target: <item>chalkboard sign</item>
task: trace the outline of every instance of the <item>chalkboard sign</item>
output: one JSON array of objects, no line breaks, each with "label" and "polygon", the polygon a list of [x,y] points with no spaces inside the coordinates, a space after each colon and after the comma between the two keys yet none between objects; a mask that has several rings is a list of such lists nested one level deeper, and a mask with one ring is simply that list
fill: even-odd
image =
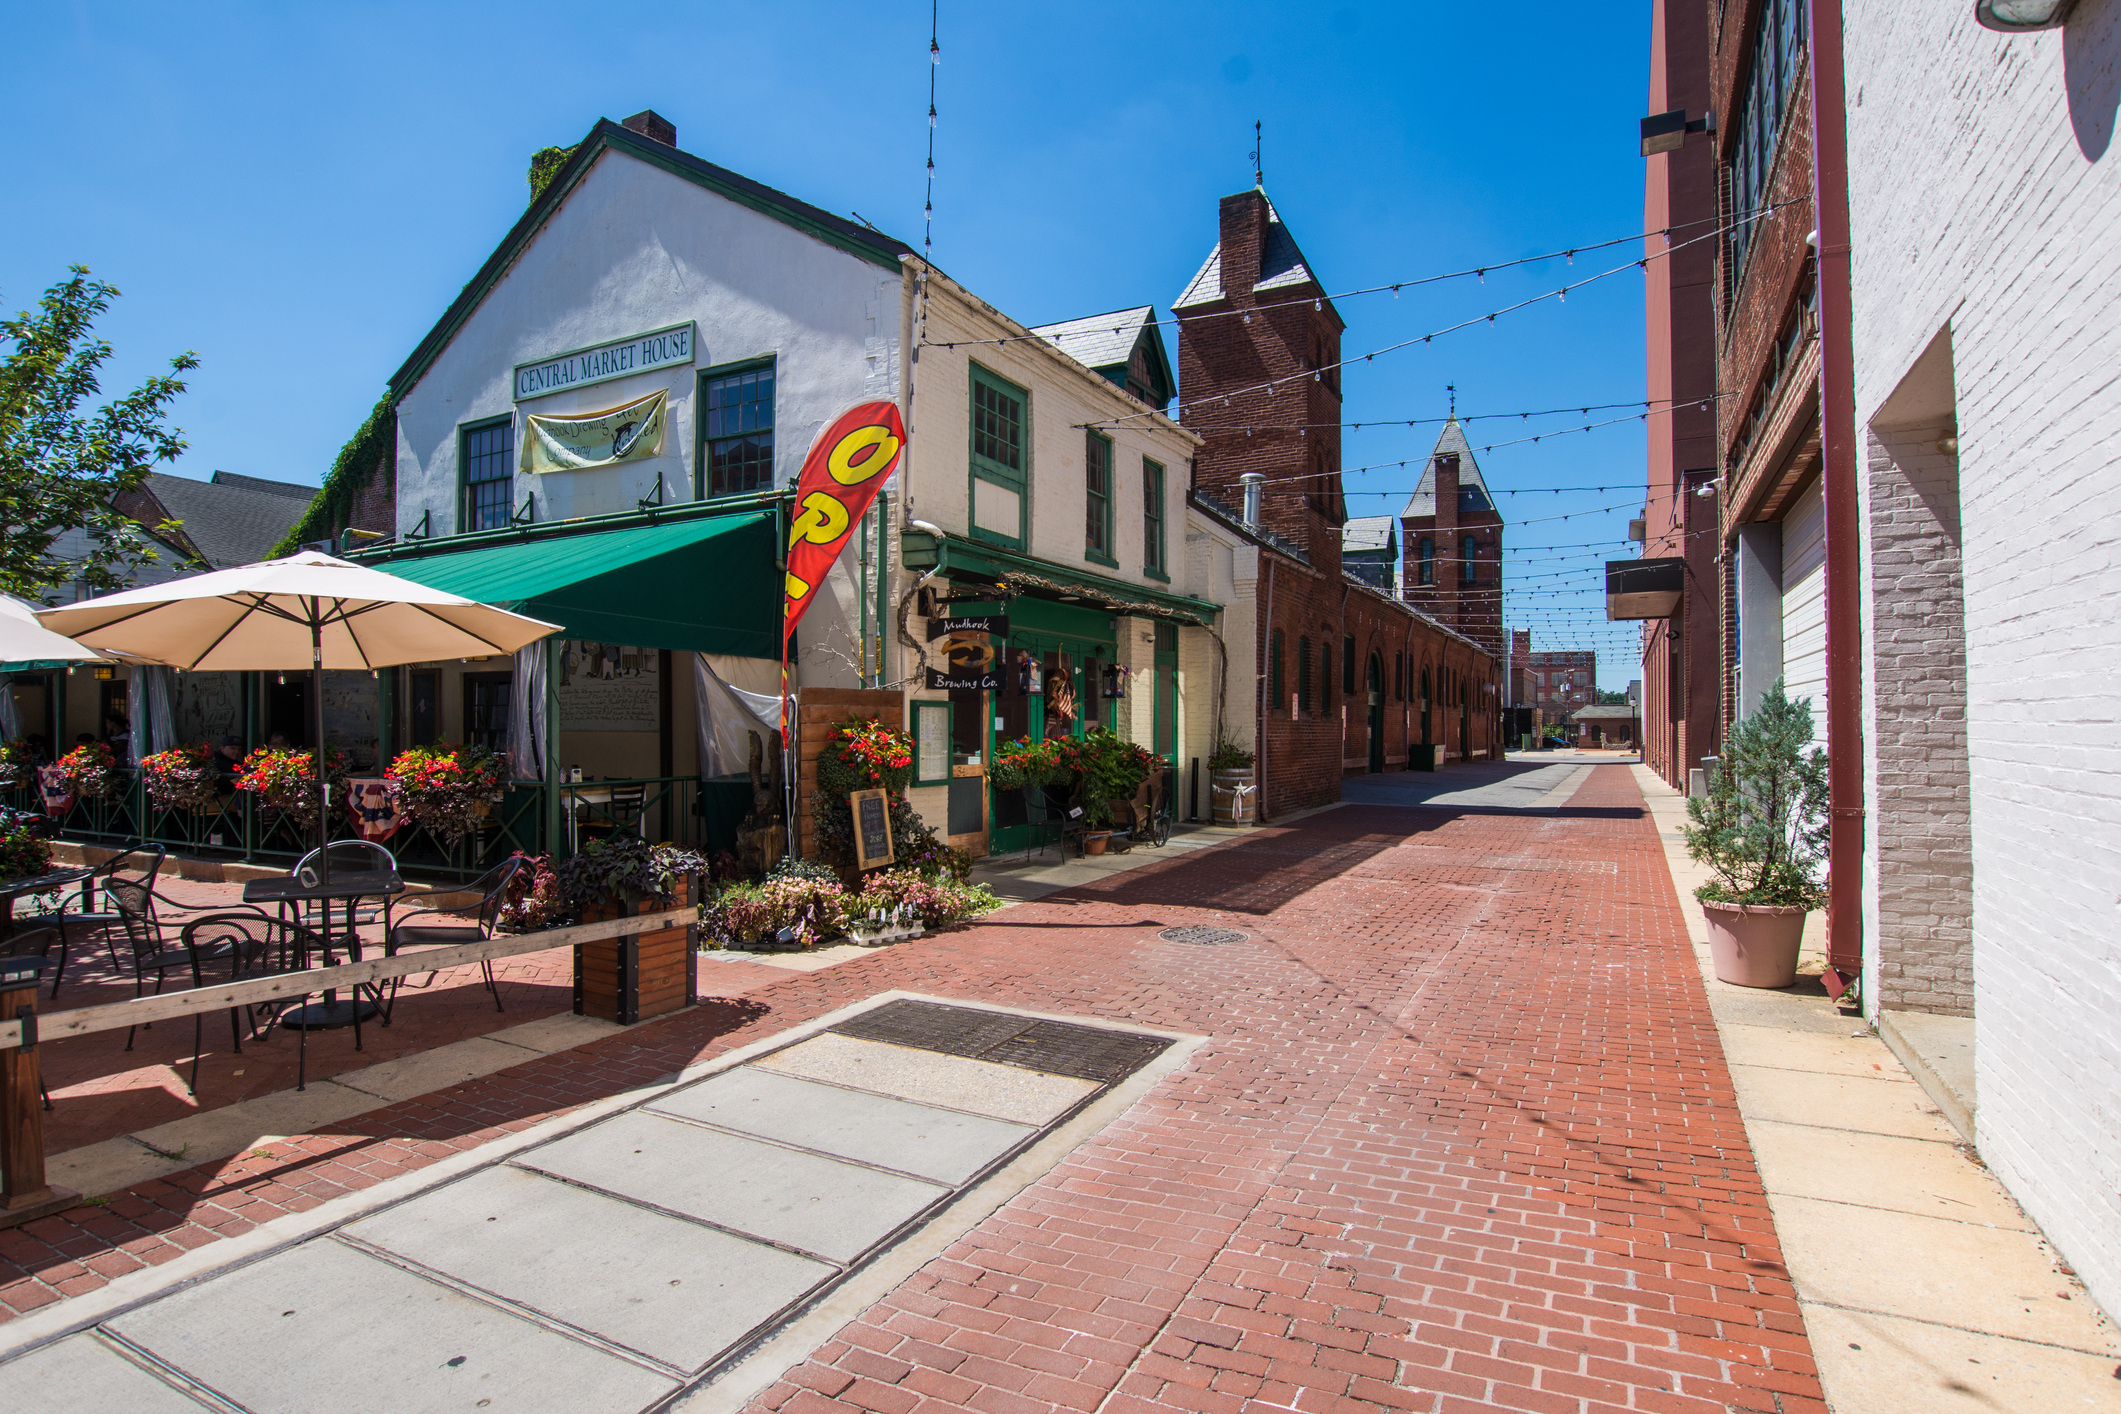
[{"label": "chalkboard sign", "polygon": [[852,792],[849,797],[854,823],[855,848],[858,869],[867,870],[892,864],[894,856],[886,793],[881,788]]}]

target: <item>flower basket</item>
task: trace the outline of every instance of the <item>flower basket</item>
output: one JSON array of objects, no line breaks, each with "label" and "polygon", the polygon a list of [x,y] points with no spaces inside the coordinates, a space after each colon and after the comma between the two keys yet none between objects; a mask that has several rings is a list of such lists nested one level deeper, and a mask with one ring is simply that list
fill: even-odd
[{"label": "flower basket", "polygon": [[34,786],[36,782],[34,754],[26,740],[17,739],[0,744],[0,789],[20,789]]},{"label": "flower basket", "polygon": [[[261,746],[244,758],[235,782],[238,788],[255,793],[274,811],[287,818],[303,835],[314,835],[319,827],[314,752]],[[343,803],[346,798],[346,762],[343,751],[327,749],[325,767],[333,798]]]},{"label": "flower basket", "polygon": [[88,742],[78,746],[54,763],[56,775],[69,786],[74,797],[85,799],[101,799],[113,795],[118,787],[118,773],[116,761],[109,747],[101,742]]},{"label": "flower basket", "polygon": [[408,818],[430,830],[449,850],[454,850],[466,834],[474,832],[491,813],[492,799],[504,782],[503,762],[498,755],[475,747],[461,746],[452,748],[415,748],[396,755],[385,772],[394,805]]},{"label": "flower basket", "polygon": [[0,833],[0,878],[29,878],[50,873],[51,845],[49,840],[31,833],[27,828],[19,827]]},{"label": "flower basket", "polygon": [[215,800],[216,784],[211,766],[210,748],[203,744],[196,746],[180,746],[142,758],[140,766],[143,781],[150,800],[159,809],[170,811],[194,810],[204,813]]}]

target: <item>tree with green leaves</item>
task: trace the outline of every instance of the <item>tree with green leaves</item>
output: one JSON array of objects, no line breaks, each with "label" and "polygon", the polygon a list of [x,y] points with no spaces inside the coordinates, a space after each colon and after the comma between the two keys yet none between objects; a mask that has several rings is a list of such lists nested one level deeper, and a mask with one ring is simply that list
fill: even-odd
[{"label": "tree with green leaves", "polygon": [[[92,333],[94,324],[120,292],[76,265],[68,278],[46,291],[37,308],[0,321],[0,591],[41,603],[51,589],[77,579],[98,592],[124,588],[138,564],[158,557],[136,523],[115,508],[115,497],[141,488],[157,463],[173,461],[186,446],[178,430],[166,424],[170,405],[187,386],[178,376],[199,364],[190,350],[171,360],[172,374],[152,376],[131,392],[93,407],[101,392],[96,375],[114,349]],[[71,529],[83,531],[89,544],[85,558],[69,560],[54,554],[54,542]]]},{"label": "tree with green leaves", "polygon": [[1829,832],[1827,756],[1812,745],[1813,723],[1809,699],[1791,701],[1779,677],[1752,712],[1733,726],[1708,780],[1708,795],[1687,801],[1689,822],[1684,832],[1690,858],[1709,865],[1717,875],[1694,891],[1705,902],[1816,908],[1826,901],[1821,872],[1826,859]]}]

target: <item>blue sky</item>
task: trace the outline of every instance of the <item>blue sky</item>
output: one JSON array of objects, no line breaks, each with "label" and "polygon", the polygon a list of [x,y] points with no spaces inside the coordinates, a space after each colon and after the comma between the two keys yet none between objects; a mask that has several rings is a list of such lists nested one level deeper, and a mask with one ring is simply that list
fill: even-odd
[{"label": "blue sky", "polygon": [[[128,387],[182,348],[203,358],[175,418],[192,444],[177,472],[230,471],[314,484],[410,350],[524,207],[528,154],[649,106],[676,123],[681,147],[836,211],[855,211],[918,247],[925,162],[929,11],[927,4],[142,5],[11,6],[0,25],[11,74],[0,107],[15,137],[12,220],[0,225],[0,304],[18,310],[78,261],[125,292],[101,329],[119,350],[105,388]],[[1649,4],[1519,6],[1186,4],[975,6],[943,0],[934,252],[940,265],[1028,324],[1149,302],[1165,312],[1214,241],[1217,198],[1251,185],[1252,123],[1264,121],[1266,187],[1329,290],[1349,290],[1590,244],[1639,232]],[[1348,419],[1438,418],[1453,383],[1475,447],[1627,414],[1573,409],[1642,399],[1642,278],[1627,270],[1578,292],[1349,370]],[[1633,629],[1604,623],[1596,565],[1624,554],[1625,504],[1641,501],[1643,435],[1634,422],[1479,454],[1510,519],[1508,618],[1544,648],[1596,647],[1604,687],[1635,677]],[[1340,303],[1350,356],[1450,325],[1630,260],[1622,248]],[[1434,423],[1348,434],[1349,468],[1425,455]],[[1415,473],[1391,468],[1347,476],[1355,514],[1397,511]],[[1476,415],[1560,407],[1567,416],[1484,421]]]}]

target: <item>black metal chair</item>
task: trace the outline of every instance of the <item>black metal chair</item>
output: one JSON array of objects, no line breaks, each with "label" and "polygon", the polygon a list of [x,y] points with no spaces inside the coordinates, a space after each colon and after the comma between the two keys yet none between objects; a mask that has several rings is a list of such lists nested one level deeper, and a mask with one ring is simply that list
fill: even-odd
[{"label": "black metal chair", "polygon": [[[195,979],[203,973],[204,962],[224,957],[231,960],[231,981],[247,981],[273,975],[291,975],[303,971],[301,960],[322,942],[299,925],[250,907],[203,915],[186,923],[179,938],[182,949],[191,958]],[[265,1034],[289,1012],[304,1005],[313,993],[303,992],[256,1005],[242,1007],[253,1038]],[[191,1089],[195,1094],[200,1054],[203,1047],[203,1013],[196,1013]],[[298,1037],[298,1091],[306,1089],[306,1028],[293,1027]],[[237,1025],[235,1006],[228,1009],[236,1054],[242,1054],[242,1032]],[[261,1033],[256,1017],[261,1010],[267,1018]]]},{"label": "black metal chair", "polygon": [[[170,970],[188,971],[193,988],[205,987],[208,963],[227,963],[230,981],[240,980],[246,972],[263,964],[263,955],[250,949],[241,937],[219,936],[203,940],[195,939],[188,923],[175,945],[171,945],[159,905],[182,913],[201,914],[203,909],[162,895],[138,880],[112,878],[105,880],[105,894],[114,907],[129,946],[136,996],[148,995],[145,984],[151,972],[155,980],[153,995],[161,994]],[[195,1088],[203,1020],[195,1014],[195,1049],[192,1084]],[[132,1050],[139,1027],[129,1028],[125,1050]],[[269,925],[281,926],[268,915],[253,910],[254,916]],[[231,1027],[240,1050],[240,1036],[231,1010]]]},{"label": "black metal chair", "polygon": [[595,837],[609,836],[628,831],[640,832],[645,813],[646,784],[637,782],[629,785],[615,785],[609,788],[609,800],[602,802],[585,802],[584,808],[590,816],[580,823],[580,831]]},{"label": "black metal chair", "polygon": [[[385,957],[395,957],[406,949],[450,947],[492,939],[512,880],[524,866],[522,859],[510,858],[462,889],[441,894],[442,902],[411,905],[399,911],[386,932]],[[496,1002],[496,1011],[504,1011],[491,959],[481,961],[486,986]],[[403,977],[393,979],[383,1017],[388,1024]],[[436,973],[430,972],[421,987],[432,981]],[[446,923],[430,921],[443,918],[453,920]]]},{"label": "black metal chair", "polygon": [[[321,848],[308,851],[298,861],[292,873],[297,879],[303,876],[304,870],[315,866],[328,857],[331,872],[342,873],[397,870],[398,862],[392,852],[379,843],[358,839],[333,840]],[[381,909],[356,910],[353,921],[359,923],[374,922],[378,916],[386,916],[390,905],[387,899]],[[328,902],[319,901],[310,906],[311,917],[331,908]]]},{"label": "black metal chair", "polygon": [[58,935],[39,952],[48,959],[51,947],[55,945],[59,956],[53,971],[52,998],[57,997],[74,938],[101,928],[110,939],[114,964],[124,968],[118,952],[115,932],[121,925],[121,917],[115,910],[95,908],[94,890],[98,880],[106,881],[127,870],[135,872],[140,880],[151,888],[166,860],[166,849],[160,844],[144,844],[128,849],[95,867],[93,874],[81,881],[78,892],[71,900],[63,896],[56,911],[16,916],[17,931],[50,928]]}]

